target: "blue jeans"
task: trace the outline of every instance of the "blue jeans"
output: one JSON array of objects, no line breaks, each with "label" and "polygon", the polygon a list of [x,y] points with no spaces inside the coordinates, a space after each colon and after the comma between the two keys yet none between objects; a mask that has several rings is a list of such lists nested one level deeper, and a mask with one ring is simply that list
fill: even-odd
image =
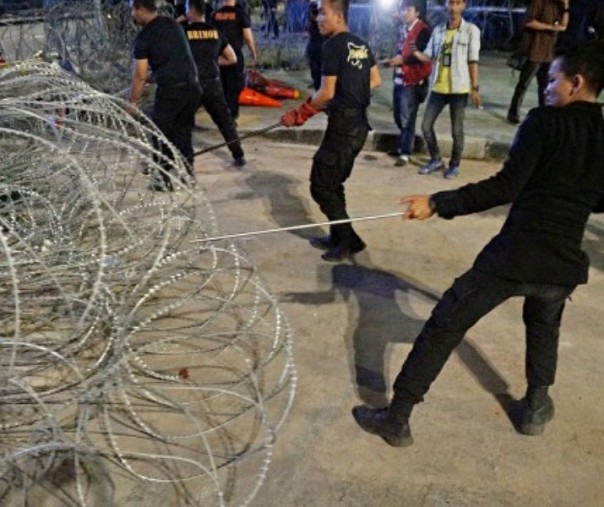
[{"label": "blue jeans", "polygon": [[576,287],[547,284],[514,282],[471,269],[456,280],[450,289],[445,292],[422,329],[393,386],[395,395],[400,400],[413,405],[422,401],[431,384],[436,378],[454,349],[462,340],[469,329],[484,316],[509,298],[517,296],[524,297],[523,316],[526,332],[525,374],[530,387],[551,386],[555,380],[560,322],[566,300]]},{"label": "blue jeans", "polygon": [[418,109],[420,104],[416,86],[406,86],[395,84],[393,90],[393,114],[395,123],[400,131],[398,147],[399,154],[404,155],[412,155],[415,137],[415,129]]},{"label": "blue jeans", "polygon": [[434,127],[436,120],[446,105],[449,105],[452,131],[453,145],[450,165],[459,165],[461,161],[464,145],[464,133],[463,124],[465,116],[465,110],[468,99],[468,94],[443,94],[432,91],[428,98],[421,128],[431,159],[440,159],[441,157]]}]

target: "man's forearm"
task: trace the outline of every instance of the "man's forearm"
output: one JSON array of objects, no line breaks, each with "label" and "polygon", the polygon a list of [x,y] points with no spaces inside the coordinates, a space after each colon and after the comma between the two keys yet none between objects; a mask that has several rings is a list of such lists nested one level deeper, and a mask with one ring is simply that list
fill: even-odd
[{"label": "man's forearm", "polygon": [[312,107],[318,110],[322,110],[325,109],[333,97],[320,88],[320,89],[315,92],[311,97],[309,103]]},{"label": "man's forearm", "polygon": [[478,64],[477,62],[473,62],[468,64],[470,77],[471,87],[473,91],[478,91],[479,83],[479,77]]},{"label": "man's forearm", "polygon": [[145,84],[146,80],[141,78],[140,76],[134,75],[132,79],[129,100],[130,104],[135,105],[140,100]]},{"label": "man's forearm", "polygon": [[251,34],[251,29],[245,29],[243,35],[245,44],[247,45],[253,59],[256,60],[257,58],[257,54],[255,45],[255,41],[252,32]]}]

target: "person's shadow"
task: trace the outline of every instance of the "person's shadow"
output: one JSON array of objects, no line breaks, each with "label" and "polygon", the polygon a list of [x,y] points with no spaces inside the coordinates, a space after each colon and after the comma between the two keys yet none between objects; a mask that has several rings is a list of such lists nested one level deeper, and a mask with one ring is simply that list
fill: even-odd
[{"label": "person's shadow", "polygon": [[[334,266],[320,266],[319,271],[319,281],[330,284],[329,289],[322,292],[284,294],[280,301],[316,305],[334,301],[339,293],[344,299],[352,316],[358,311],[357,321],[350,320],[344,336],[348,345],[351,375],[359,397],[363,402],[376,407],[388,405],[387,391],[392,379],[388,378],[385,365],[389,364],[394,343],[412,344],[422,328],[424,320],[417,317],[410,304],[410,294],[414,293],[434,304],[440,299],[440,295],[431,289],[381,270],[359,265],[339,264]],[[466,337],[455,351],[466,367],[485,390],[493,395],[513,423],[517,424],[518,402],[508,393],[509,385],[476,346]]]},{"label": "person's shadow", "polygon": [[[267,213],[271,216],[278,227],[289,227],[298,225],[311,224],[313,220],[303,198],[295,192],[291,190],[297,182],[288,177],[276,172],[266,171],[253,173],[244,180],[252,192],[248,193],[240,193],[235,196],[236,199],[261,198],[265,204]],[[289,231],[290,233],[305,239],[310,237],[312,228]]]}]

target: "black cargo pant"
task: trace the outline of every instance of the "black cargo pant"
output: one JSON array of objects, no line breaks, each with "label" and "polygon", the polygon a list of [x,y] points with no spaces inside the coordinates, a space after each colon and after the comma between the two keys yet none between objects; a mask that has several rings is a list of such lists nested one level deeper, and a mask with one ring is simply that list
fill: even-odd
[{"label": "black cargo pant", "polygon": [[461,342],[468,330],[481,318],[509,298],[517,296],[524,297],[523,316],[526,332],[525,374],[529,386],[539,387],[552,385],[555,380],[560,323],[566,300],[576,287],[550,284],[514,282],[471,269],[455,280],[454,284],[443,295],[416,340],[393,386],[395,397],[411,405],[421,402],[455,347]]},{"label": "black cargo pant", "polygon": [[[158,86],[151,116],[154,123],[164,135],[181,153],[187,164],[187,170],[192,174],[193,160],[192,133],[195,114],[198,107],[201,94],[201,90],[198,82],[184,85],[170,86]],[[158,138],[153,138],[153,147],[161,152],[164,158],[160,163],[166,172],[170,172],[170,165],[168,160],[172,159],[172,153],[168,146]],[[168,174],[163,174],[164,181],[169,182]]]},{"label": "black cargo pant", "polygon": [[243,53],[241,49],[235,50],[237,61],[234,65],[224,66],[220,66],[220,76],[226,101],[230,110],[233,120],[237,119],[239,115],[239,96],[245,85],[245,65]]},{"label": "black cargo pant", "polygon": [[[356,158],[365,143],[369,129],[365,109],[348,109],[329,112],[328,124],[320,146],[314,157],[310,178],[310,193],[317,204],[330,221],[345,219],[349,218],[346,208],[345,190],[343,184],[350,175]],[[355,249],[364,244],[350,224],[341,224],[330,227],[331,242],[344,250]]]},{"label": "black cargo pant", "polygon": [[238,134],[229,108],[225,98],[221,82],[219,78],[207,80],[202,80],[202,95],[200,103],[204,108],[218,128],[225,141],[230,143],[228,147],[234,159],[242,158],[244,155],[241,144],[238,140]]}]

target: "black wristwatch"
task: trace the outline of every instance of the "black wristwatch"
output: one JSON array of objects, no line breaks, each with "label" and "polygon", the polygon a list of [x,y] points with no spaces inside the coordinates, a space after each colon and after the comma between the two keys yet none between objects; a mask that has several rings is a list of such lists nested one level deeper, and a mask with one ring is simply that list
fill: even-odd
[{"label": "black wristwatch", "polygon": [[472,87],[472,91],[479,92],[479,85],[475,85],[473,86]]}]

